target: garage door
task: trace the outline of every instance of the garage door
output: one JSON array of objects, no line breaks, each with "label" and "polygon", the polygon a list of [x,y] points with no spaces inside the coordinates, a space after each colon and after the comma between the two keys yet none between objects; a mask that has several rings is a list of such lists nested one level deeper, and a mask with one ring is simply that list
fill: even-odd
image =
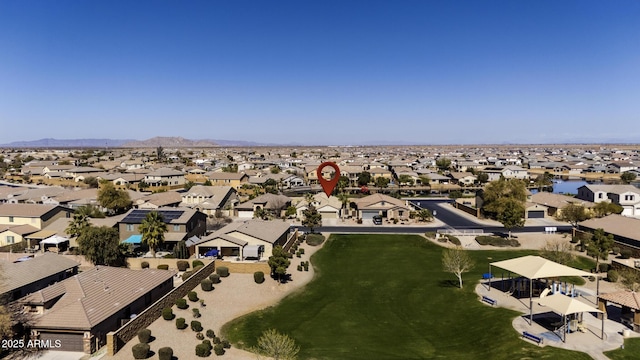
[{"label": "garage door", "polygon": [[54,349],[61,351],[72,351],[83,352],[83,335],[81,334],[50,333],[44,332],[40,332],[40,339],[46,341],[48,340],[51,348],[54,348],[56,344],[56,341],[59,341],[60,347]]},{"label": "garage door", "polygon": [[362,214],[362,219],[365,220],[372,220],[374,216],[380,215],[378,211],[363,211]]},{"label": "garage door", "polygon": [[336,219],[337,217],[337,213],[334,211],[330,211],[325,212],[320,212],[322,218],[325,219]]},{"label": "garage door", "polygon": [[544,218],[545,212],[543,211],[529,211],[528,214],[528,218]]}]

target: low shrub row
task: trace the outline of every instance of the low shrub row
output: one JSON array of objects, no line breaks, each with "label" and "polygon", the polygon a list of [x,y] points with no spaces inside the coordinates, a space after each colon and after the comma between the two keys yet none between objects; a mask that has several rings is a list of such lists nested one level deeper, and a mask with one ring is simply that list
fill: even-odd
[{"label": "low shrub row", "polygon": [[519,247],[520,243],[514,239],[508,239],[496,236],[479,235],[474,239],[481,245],[488,245],[500,247]]}]

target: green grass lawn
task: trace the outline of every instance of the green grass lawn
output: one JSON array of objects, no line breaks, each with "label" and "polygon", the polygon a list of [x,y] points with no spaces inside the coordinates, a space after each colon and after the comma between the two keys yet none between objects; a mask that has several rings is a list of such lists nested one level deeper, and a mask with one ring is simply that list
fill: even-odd
[{"label": "green grass lawn", "polygon": [[624,340],[624,349],[618,349],[606,352],[605,353],[606,356],[613,360],[631,360],[638,359],[640,352],[640,338],[629,338]]},{"label": "green grass lawn", "polygon": [[488,271],[488,263],[533,253],[529,251],[469,251],[477,263],[473,271],[464,275],[465,289],[457,289],[457,279],[451,274],[442,272],[441,259],[442,249],[417,235],[332,235],[322,249],[310,259],[317,272],[315,279],[302,290],[286,298],[274,307],[250,314],[225,325],[222,333],[235,345],[250,347],[264,330],[274,328],[293,337],[301,348],[300,359],[424,359],[428,358],[465,359],[538,359],[542,358],[589,359],[589,355],[548,347],[542,348],[522,340],[511,325],[512,319],[520,314],[510,310],[486,306],[478,301],[474,289],[481,274]]}]

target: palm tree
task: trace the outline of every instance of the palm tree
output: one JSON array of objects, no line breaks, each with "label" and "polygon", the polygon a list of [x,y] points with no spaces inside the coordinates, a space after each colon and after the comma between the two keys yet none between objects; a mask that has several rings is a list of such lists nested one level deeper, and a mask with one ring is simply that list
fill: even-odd
[{"label": "palm tree", "polygon": [[304,198],[308,205],[311,205],[315,200],[314,198],[315,194],[310,192],[306,193],[305,192]]},{"label": "palm tree", "polygon": [[164,235],[167,230],[167,226],[161,214],[155,211],[150,211],[140,225],[139,230],[142,235],[142,243],[147,244],[155,259],[156,250],[164,241]]},{"label": "palm tree", "polygon": [[81,207],[75,211],[73,216],[73,220],[71,221],[66,229],[66,233],[72,237],[76,237],[80,236],[83,231],[90,226],[89,217],[86,210]]}]

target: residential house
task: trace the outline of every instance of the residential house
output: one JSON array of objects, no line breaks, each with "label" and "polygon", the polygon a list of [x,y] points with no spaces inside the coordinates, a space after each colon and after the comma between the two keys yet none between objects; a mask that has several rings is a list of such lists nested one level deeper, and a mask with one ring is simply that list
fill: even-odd
[{"label": "residential house", "polygon": [[61,206],[32,204],[0,204],[0,225],[31,225],[39,230],[44,228],[49,224],[60,218],[71,218],[73,213],[72,209],[68,209]]},{"label": "residential house", "polygon": [[0,259],[0,269],[2,269],[2,282],[0,282],[0,297],[6,297],[6,300],[13,301],[32,293],[36,292],[76,274],[80,264],[63,256],[51,253],[45,253],[34,257],[26,257],[17,262],[11,262]]},{"label": "residential house", "polygon": [[178,207],[182,200],[182,194],[175,191],[168,191],[164,192],[153,193],[148,195],[135,201],[134,206],[139,209],[157,209],[163,207]]},{"label": "residential house", "polygon": [[622,174],[622,173],[638,169],[638,166],[631,162],[627,161],[615,161],[610,163],[606,166],[608,174],[609,173]]},{"label": "residential house", "polygon": [[[35,233],[39,230],[38,229],[28,224],[22,225],[9,226],[5,225],[0,225],[0,248],[7,246],[12,246],[16,244],[21,244],[25,240],[25,236]],[[27,244],[25,247],[29,247]]]},{"label": "residential house", "polygon": [[405,201],[391,197],[390,196],[378,193],[354,200],[356,206],[358,218],[365,220],[371,220],[375,216],[380,216],[389,219],[395,218],[400,219],[409,219],[409,214],[412,209]]},{"label": "residential house", "polygon": [[584,185],[578,188],[578,194],[575,196],[580,199],[597,203],[604,201],[612,202],[623,207],[623,211],[621,215],[640,218],[640,189],[639,189],[632,185],[590,185]]},{"label": "residential house", "polygon": [[[314,198],[311,205],[313,205],[321,216],[323,220],[328,219],[336,219],[340,217],[342,206],[341,200],[334,196],[329,197],[323,192],[314,195]],[[303,199],[295,204],[296,210],[297,219],[305,219],[303,212],[309,208],[309,203],[304,199]]]},{"label": "residential house", "polygon": [[217,172],[207,172],[205,175],[208,180],[210,181],[213,186],[229,186],[237,190],[244,184],[249,182],[249,176],[243,173]]},{"label": "residential house", "polygon": [[239,218],[253,218],[255,211],[259,209],[265,210],[276,217],[282,217],[288,206],[291,206],[291,198],[287,197],[288,196],[266,193],[246,202],[237,205],[235,209]]},{"label": "residential house", "polygon": [[267,221],[252,219],[253,220],[238,221],[231,223],[219,230],[203,238],[199,239],[195,245],[195,252],[198,256],[202,256],[210,250],[218,250],[219,256],[227,256],[242,259],[246,259],[265,260],[272,255],[273,247],[279,245],[284,247],[290,237],[289,223],[279,221]]},{"label": "residential house", "polygon": [[92,177],[99,177],[97,176],[106,173],[104,169],[100,169],[91,167],[75,167],[70,169],[66,170],[67,177],[73,178],[74,182],[79,182],[83,181],[87,178]]},{"label": "residential house", "polygon": [[233,210],[238,201],[237,190],[230,186],[211,186],[197,185],[190,188],[188,192],[182,193],[182,197],[180,206],[192,208],[204,213],[210,217],[216,216],[216,212],[225,212],[224,216],[229,216],[231,215],[230,211]]},{"label": "residential house", "polygon": [[640,219],[632,218],[614,214],[599,218],[591,218],[578,224],[578,229],[582,231],[593,232],[597,229],[603,229],[605,233],[614,235],[614,242],[621,244],[634,250],[635,256],[640,256]]},{"label": "residential house", "polygon": [[54,343],[58,339],[60,347],[55,350],[83,352],[90,354],[106,344],[106,334],[117,329],[173,289],[174,271],[153,269],[134,270],[116,267],[96,266],[20,299],[25,309],[35,316],[31,329],[33,338]]},{"label": "residential house", "polygon": [[477,176],[473,175],[472,173],[466,172],[452,172],[448,175],[452,178],[452,183],[455,184],[463,186],[470,186],[474,184],[477,180]]},{"label": "residential house", "polygon": [[154,187],[163,186],[167,186],[172,187],[184,185],[185,181],[184,172],[169,168],[161,168],[151,172],[147,173],[144,178],[144,182],[150,186]]},{"label": "residential house", "polygon": [[118,223],[118,228],[121,242],[133,236],[138,239],[140,234],[139,227],[147,214],[154,211],[160,214],[167,225],[167,231],[165,234],[165,244],[160,247],[171,251],[178,241],[187,239],[193,236],[203,236],[206,232],[206,215],[193,209],[183,208],[160,208],[156,209],[133,209],[128,211]]},{"label": "residential house", "polygon": [[560,194],[556,194],[548,192],[539,192],[531,195],[527,202],[539,206],[536,208],[527,207],[526,218],[542,218],[553,217],[558,218],[561,214],[563,208],[570,204],[582,205],[588,213],[595,203],[588,201],[578,199],[574,197]]}]

